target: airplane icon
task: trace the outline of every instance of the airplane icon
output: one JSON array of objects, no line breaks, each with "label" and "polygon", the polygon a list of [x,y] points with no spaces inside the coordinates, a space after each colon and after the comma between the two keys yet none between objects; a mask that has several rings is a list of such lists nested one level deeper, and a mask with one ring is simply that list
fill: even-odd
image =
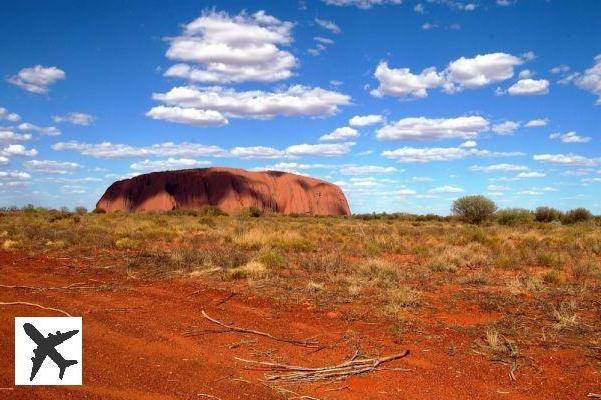
[{"label": "airplane icon", "polygon": [[43,362],[47,356],[60,368],[59,377],[62,380],[67,367],[79,363],[75,360],[65,360],[63,356],[54,348],[79,332],[79,330],[74,330],[63,333],[57,331],[55,335],[50,333],[46,339],[31,323],[25,323],[23,326],[24,330],[29,337],[37,344],[37,348],[33,350],[35,356],[31,358],[33,364],[30,379],[31,382],[39,370]]}]

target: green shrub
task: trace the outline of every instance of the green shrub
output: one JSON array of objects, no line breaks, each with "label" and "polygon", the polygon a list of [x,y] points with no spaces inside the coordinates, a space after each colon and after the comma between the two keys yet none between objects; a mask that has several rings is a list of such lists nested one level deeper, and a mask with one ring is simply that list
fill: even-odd
[{"label": "green shrub", "polygon": [[563,213],[559,210],[549,207],[543,206],[541,207],[537,207],[535,211],[535,220],[538,222],[546,222],[559,221],[563,218]]},{"label": "green shrub", "polygon": [[467,222],[474,224],[479,224],[491,216],[496,211],[497,207],[493,201],[481,195],[475,195],[471,196],[464,196],[454,201],[452,207],[452,213],[460,217]]},{"label": "green shrub", "polygon": [[563,215],[562,222],[565,224],[571,224],[588,221],[592,219],[593,217],[592,213],[588,209],[582,208],[577,208],[568,211]]},{"label": "green shrub", "polygon": [[519,208],[510,208],[497,211],[495,215],[497,222],[502,225],[510,226],[514,226],[522,224],[528,223],[534,220],[534,214],[530,210]]}]

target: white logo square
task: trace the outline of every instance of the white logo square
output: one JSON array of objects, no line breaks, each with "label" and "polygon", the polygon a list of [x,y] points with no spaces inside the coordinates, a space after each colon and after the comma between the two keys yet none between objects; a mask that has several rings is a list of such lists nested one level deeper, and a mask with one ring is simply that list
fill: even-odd
[{"label": "white logo square", "polygon": [[82,385],[82,317],[15,317],[15,385]]}]

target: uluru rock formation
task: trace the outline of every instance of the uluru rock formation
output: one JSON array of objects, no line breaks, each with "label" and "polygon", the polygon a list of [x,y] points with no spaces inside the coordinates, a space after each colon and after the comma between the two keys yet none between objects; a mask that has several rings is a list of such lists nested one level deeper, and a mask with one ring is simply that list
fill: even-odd
[{"label": "uluru rock formation", "polygon": [[109,187],[95,206],[108,212],[119,211],[165,211],[179,209],[201,209],[206,206],[214,206],[227,213],[231,213],[242,208],[254,206],[268,213],[321,215],[350,215],[350,210],[345,196],[338,186],[318,179],[284,172],[272,171],[252,172],[240,169],[214,167],[208,168],[148,173],[131,178],[115,182]]}]

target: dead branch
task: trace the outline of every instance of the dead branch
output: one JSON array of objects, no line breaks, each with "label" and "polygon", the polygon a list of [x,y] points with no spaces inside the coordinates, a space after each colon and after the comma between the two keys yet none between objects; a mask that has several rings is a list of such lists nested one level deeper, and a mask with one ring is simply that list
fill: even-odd
[{"label": "dead branch", "polygon": [[589,398],[594,398],[601,399],[601,394],[594,393],[590,393],[586,396]]},{"label": "dead branch", "polygon": [[72,289],[70,290],[81,289],[93,289],[97,287],[91,286],[80,286],[86,283],[80,282],[78,283],[74,283],[66,286],[60,287],[38,287],[34,286],[16,285],[0,285],[1,288],[24,289],[36,290],[40,291],[47,290],[67,290]]},{"label": "dead branch", "polygon": [[263,370],[272,371],[277,373],[265,375],[265,379],[269,381],[315,381],[332,379],[337,380],[344,379],[350,376],[361,374],[377,370],[380,365],[384,363],[405,357],[410,353],[408,349],[403,352],[379,358],[352,358],[347,361],[337,365],[318,368],[305,367],[285,364],[250,360],[235,357],[236,360],[258,366]]},{"label": "dead branch", "polygon": [[72,315],[63,310],[57,308],[47,307],[38,304],[25,302],[0,302],[0,305],[24,305],[36,307],[41,309],[50,310],[54,311],[59,312],[69,317],[72,317]]},{"label": "dead branch", "polygon": [[222,400],[219,397],[208,394],[202,393],[198,393],[197,396],[211,399],[218,400]]},{"label": "dead branch", "polygon": [[206,319],[231,331],[252,334],[265,337],[277,341],[297,345],[308,347],[316,347],[318,344],[318,342],[311,340],[299,340],[277,337],[267,333],[251,329],[238,327],[233,325],[228,325],[211,317],[203,310],[201,312]]}]

